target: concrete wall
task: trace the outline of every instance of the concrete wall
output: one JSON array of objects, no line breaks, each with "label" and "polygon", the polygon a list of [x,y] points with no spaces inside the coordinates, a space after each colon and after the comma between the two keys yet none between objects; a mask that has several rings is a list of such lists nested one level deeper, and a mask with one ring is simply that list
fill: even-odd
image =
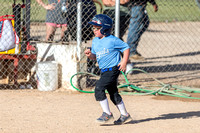
[{"label": "concrete wall", "polygon": [[[40,62],[45,52],[47,52],[46,58],[45,56],[44,61],[55,61],[58,63],[60,71],[59,74],[59,83],[61,88],[76,90],[71,86],[70,81],[70,79],[72,75],[76,74],[79,69],[79,65],[77,57],[77,50],[76,45],[64,45],[56,44],[42,43],[38,43],[37,45],[38,51],[37,62]],[[47,49],[49,45],[52,45],[50,49],[47,51]],[[73,77],[73,81],[75,81],[78,79],[74,78]]]}]

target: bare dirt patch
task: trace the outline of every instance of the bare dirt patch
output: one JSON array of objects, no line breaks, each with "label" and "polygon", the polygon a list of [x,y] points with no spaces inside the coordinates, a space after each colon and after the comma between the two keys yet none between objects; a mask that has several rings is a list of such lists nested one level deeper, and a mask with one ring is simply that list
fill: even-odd
[{"label": "bare dirt patch", "polygon": [[[172,98],[165,96],[128,96],[122,95],[128,111],[133,118],[133,121],[120,126],[111,124],[101,125],[101,126],[95,123],[95,119],[101,115],[102,111],[98,102],[95,101],[93,94],[80,93],[67,91],[41,92],[37,90],[1,90],[0,93],[0,119],[0,132],[5,133],[14,133],[18,132],[23,133],[31,132],[66,133],[111,133],[131,133],[135,132],[142,133],[177,133],[181,132],[194,133],[199,133],[200,113],[200,101],[194,101],[178,98]],[[109,101],[111,109],[114,115],[116,120],[120,115],[116,107]]]}]

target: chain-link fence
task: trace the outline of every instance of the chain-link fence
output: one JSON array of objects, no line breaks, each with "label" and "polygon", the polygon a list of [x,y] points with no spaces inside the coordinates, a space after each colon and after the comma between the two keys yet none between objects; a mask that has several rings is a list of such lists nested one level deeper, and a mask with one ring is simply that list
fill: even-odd
[{"label": "chain-link fence", "polygon": [[[78,83],[76,87],[83,88],[93,88],[100,72],[98,66],[95,61],[91,61],[84,56],[83,52],[86,47],[91,47],[91,41],[94,36],[91,27],[88,23],[96,14],[103,13],[109,15],[115,22],[115,7],[106,7],[101,0],[97,1],[86,0],[82,1],[70,0],[42,0],[42,4],[40,0],[0,0],[1,10],[0,14],[1,18],[0,25],[0,54],[0,80],[1,88],[7,89],[26,88],[37,88],[38,77],[36,73],[37,67],[37,62],[41,62],[53,59],[47,59],[46,55],[52,52],[57,55],[53,60],[61,59],[64,62],[75,59],[76,58],[77,67],[68,66],[61,64],[61,72],[65,69],[76,70],[74,74],[78,72],[89,72],[97,75],[88,75],[80,74],[76,75]],[[148,28],[146,30],[137,41],[138,43],[137,51],[144,58],[138,59],[129,58],[134,68],[137,68],[148,72],[148,74],[133,70],[132,74],[128,74],[128,78],[131,83],[138,85],[154,84],[152,77],[156,78],[165,83],[170,84],[174,84],[188,86],[199,87],[200,71],[199,57],[200,55],[200,10],[198,0],[156,0],[158,7],[158,11],[154,12],[153,6],[149,2],[138,11],[143,10],[149,19],[144,18],[140,21],[144,23],[143,28],[146,23]],[[139,15],[134,7],[143,5],[144,0],[133,1],[120,7],[120,33],[119,37],[127,43],[128,32],[132,33],[130,27],[130,20]],[[77,46],[78,35],[81,35],[81,43],[80,58],[75,57],[74,53],[70,54],[70,48],[75,49],[71,46]],[[78,21],[77,9],[80,1],[81,3],[81,21]],[[58,88],[63,86],[62,80],[64,76],[61,73],[58,79]],[[56,66],[47,63],[40,71],[44,71],[51,67]],[[81,22],[81,34],[77,32],[77,28],[78,22]],[[121,74],[118,82],[124,82],[124,78]],[[51,50],[55,44],[57,52]],[[39,47],[41,43],[45,46]],[[4,16],[6,15],[15,15],[13,16]],[[56,80],[54,78],[49,81]],[[113,27],[113,35],[114,33],[114,26]],[[41,50],[43,53],[39,54]],[[68,75],[70,78],[72,75]],[[73,82],[69,80],[68,82]]]}]

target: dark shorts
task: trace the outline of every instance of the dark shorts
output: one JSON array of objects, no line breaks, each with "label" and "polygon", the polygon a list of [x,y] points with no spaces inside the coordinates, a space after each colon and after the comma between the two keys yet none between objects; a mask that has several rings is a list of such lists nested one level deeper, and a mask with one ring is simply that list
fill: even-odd
[{"label": "dark shorts", "polygon": [[118,77],[120,73],[120,71],[119,71],[117,66],[116,66],[111,69],[113,70],[104,71],[106,72],[101,73],[101,78],[100,76],[99,82],[98,80],[96,85],[95,92],[95,97],[97,101],[101,101],[105,99],[106,99],[106,95],[105,90],[107,90],[110,96],[111,101],[116,105],[121,102],[122,99],[118,92],[117,84],[118,82]]},{"label": "dark shorts", "polygon": [[[62,4],[62,2],[58,2],[60,3],[57,3],[54,10],[47,10],[46,19],[46,23],[62,24],[67,24],[67,19],[65,15],[64,16],[61,10]],[[49,4],[51,4],[50,2]]]}]

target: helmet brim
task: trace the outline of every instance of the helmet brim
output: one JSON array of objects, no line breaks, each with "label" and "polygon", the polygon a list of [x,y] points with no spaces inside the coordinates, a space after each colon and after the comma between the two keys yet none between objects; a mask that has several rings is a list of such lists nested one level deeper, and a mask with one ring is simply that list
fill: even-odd
[{"label": "helmet brim", "polygon": [[94,22],[88,22],[89,24],[97,26],[103,26],[100,24],[98,24]]}]

